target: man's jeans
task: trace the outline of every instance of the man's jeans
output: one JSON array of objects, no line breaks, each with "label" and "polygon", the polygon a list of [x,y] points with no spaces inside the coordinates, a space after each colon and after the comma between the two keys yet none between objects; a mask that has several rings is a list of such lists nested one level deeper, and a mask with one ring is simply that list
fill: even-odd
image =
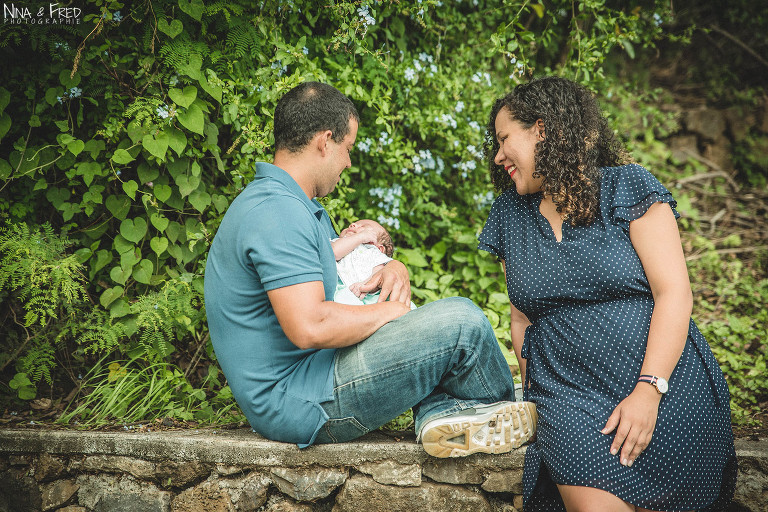
[{"label": "man's jeans", "polygon": [[412,407],[417,433],[428,420],[436,419],[477,405],[515,399],[514,384],[510,370],[500,350],[491,326],[481,310],[472,302],[463,298],[450,298],[429,303],[385,325],[364,341],[352,346],[337,350],[334,374],[334,401],[322,404],[330,418],[320,431],[314,443],[342,442],[356,438],[384,424]]}]

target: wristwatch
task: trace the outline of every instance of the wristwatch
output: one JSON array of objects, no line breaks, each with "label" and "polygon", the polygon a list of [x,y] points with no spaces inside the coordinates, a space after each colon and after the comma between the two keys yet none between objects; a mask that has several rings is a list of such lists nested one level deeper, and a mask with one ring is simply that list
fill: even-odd
[{"label": "wristwatch", "polygon": [[649,375],[640,375],[637,382],[647,382],[655,387],[658,393],[663,394],[667,393],[668,389],[668,383],[666,379],[660,377]]}]

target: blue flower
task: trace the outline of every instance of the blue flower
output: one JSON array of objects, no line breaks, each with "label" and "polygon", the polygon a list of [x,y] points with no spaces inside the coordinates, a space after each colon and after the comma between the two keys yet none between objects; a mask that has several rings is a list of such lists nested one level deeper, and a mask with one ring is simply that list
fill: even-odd
[{"label": "blue flower", "polygon": [[369,10],[369,6],[365,5],[359,7],[357,11],[361,19],[361,23],[367,26],[369,25],[372,26],[376,24],[376,20],[371,16]]},{"label": "blue flower", "polygon": [[372,144],[373,144],[373,140],[371,138],[367,138],[358,142],[356,145],[357,149],[362,152],[365,153],[369,152]]},{"label": "blue flower", "polygon": [[71,98],[80,97],[82,93],[82,89],[81,89],[77,87],[72,87],[69,92],[69,95]]},{"label": "blue flower", "polygon": [[490,205],[494,199],[494,193],[490,191],[485,194],[474,194],[473,198],[476,204],[477,209],[481,210],[486,207]]},{"label": "blue flower", "polygon": [[120,11],[117,11],[113,13],[113,21],[118,22],[122,21],[123,18]]},{"label": "blue flower", "polygon": [[302,49],[302,51],[306,56],[307,54],[308,56],[309,50],[305,45]]},{"label": "blue flower", "polygon": [[456,105],[456,112],[460,113],[461,112],[462,112],[465,106],[463,101],[459,100]]},{"label": "blue flower", "polygon": [[404,78],[407,80],[416,82],[416,74],[414,70],[409,67],[405,70],[404,74]]},{"label": "blue flower", "polygon": [[166,104],[156,109],[156,113],[161,119],[165,119],[169,117],[169,109]]}]

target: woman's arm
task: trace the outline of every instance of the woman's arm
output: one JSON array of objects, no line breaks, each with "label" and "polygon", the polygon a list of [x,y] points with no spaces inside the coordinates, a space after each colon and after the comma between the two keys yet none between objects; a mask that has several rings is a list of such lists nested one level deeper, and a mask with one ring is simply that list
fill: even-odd
[{"label": "woman's arm", "polygon": [[[521,312],[510,302],[511,320],[511,339],[520,370],[522,382],[525,383],[526,368],[527,360],[521,357],[522,348],[524,340],[525,330],[531,323],[527,317]],[[501,260],[502,268],[504,272],[506,283],[506,272],[504,260]]]},{"label": "woman's arm", "polygon": [[[665,203],[654,203],[642,217],[630,222],[629,233],[632,244],[639,257],[650,285],[654,301],[645,356],[640,374],[652,375],[669,379],[683,351],[687,337],[692,307],[692,293],[676,221],[669,205]],[[606,434],[616,429],[616,434],[610,450],[615,454],[624,443],[621,452],[621,464],[631,465],[637,457],[650,443],[658,414],[659,403],[662,397],[651,384],[640,382],[629,396],[617,406],[603,430]],[[670,388],[676,385],[671,381]]]}]

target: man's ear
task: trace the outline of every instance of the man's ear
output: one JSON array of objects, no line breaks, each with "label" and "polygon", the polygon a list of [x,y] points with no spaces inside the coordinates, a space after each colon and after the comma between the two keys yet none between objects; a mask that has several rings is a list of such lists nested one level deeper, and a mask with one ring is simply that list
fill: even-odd
[{"label": "man's ear", "polygon": [[315,136],[314,141],[316,147],[323,157],[326,156],[328,149],[328,143],[332,138],[332,131],[327,130],[322,132],[318,132]]}]

